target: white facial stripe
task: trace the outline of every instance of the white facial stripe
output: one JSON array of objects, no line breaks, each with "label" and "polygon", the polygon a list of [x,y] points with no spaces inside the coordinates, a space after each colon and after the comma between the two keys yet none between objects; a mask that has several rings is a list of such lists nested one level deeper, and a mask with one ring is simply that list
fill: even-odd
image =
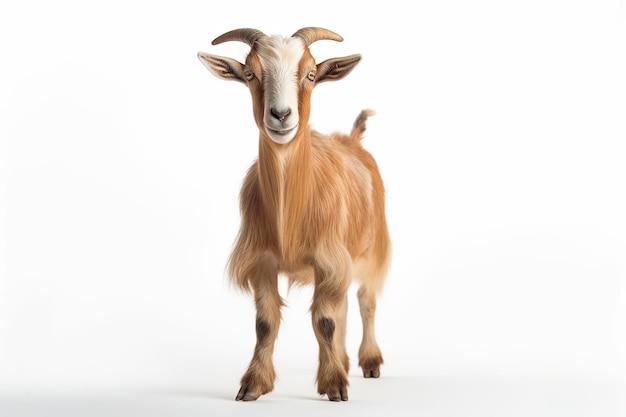
[{"label": "white facial stripe", "polygon": [[[290,131],[289,134],[278,134],[274,136],[270,130],[270,136],[279,143],[286,143],[293,138],[299,118],[298,111],[298,77],[299,63],[304,51],[304,46],[300,38],[287,38],[275,36],[260,39],[257,45],[259,57],[263,68],[263,81],[265,88],[265,108],[264,121],[267,128],[274,131]],[[292,113],[282,121],[271,113],[273,109],[280,113],[288,110]]]}]

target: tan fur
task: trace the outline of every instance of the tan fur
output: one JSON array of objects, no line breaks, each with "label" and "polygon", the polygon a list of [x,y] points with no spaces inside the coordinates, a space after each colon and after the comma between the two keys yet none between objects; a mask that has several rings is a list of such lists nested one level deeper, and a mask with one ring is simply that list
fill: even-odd
[{"label": "tan fur", "polygon": [[[279,326],[282,302],[277,289],[277,274],[285,274],[291,285],[314,284],[314,293],[311,308],[313,328],[319,344],[318,392],[333,400],[347,400],[348,372],[349,362],[345,346],[347,291],[353,279],[360,280],[359,301],[363,323],[363,340],[359,353],[359,362],[365,377],[378,377],[382,358],[374,334],[374,315],[376,304],[376,294],[382,287],[390,257],[390,244],[385,217],[384,188],[376,163],[360,142],[370,111],[363,111],[358,117],[350,134],[337,133],[327,136],[308,129],[310,95],[314,84],[305,81],[299,87],[299,126],[295,138],[286,144],[278,144],[272,141],[263,128],[264,102],[262,83],[248,82],[252,96],[255,119],[260,130],[258,159],[247,172],[240,195],[241,228],[229,261],[228,270],[233,282],[243,289],[254,292],[257,311],[257,342],[253,358],[242,380],[237,400],[253,400],[272,390],[275,374],[272,362],[272,353]],[[315,62],[306,47],[300,62],[300,79],[306,78],[306,74]],[[246,61],[247,67],[261,74],[260,61],[253,47]],[[342,79],[345,74],[335,72],[328,80]],[[331,74],[332,66],[320,67]]]}]

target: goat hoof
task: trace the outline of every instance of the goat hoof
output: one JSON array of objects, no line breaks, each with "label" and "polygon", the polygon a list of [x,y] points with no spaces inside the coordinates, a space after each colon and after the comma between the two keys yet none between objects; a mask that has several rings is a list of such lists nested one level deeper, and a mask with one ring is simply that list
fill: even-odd
[{"label": "goat hoof", "polygon": [[382,363],[382,357],[378,357],[372,359],[364,360],[361,365],[364,378],[380,378],[380,366]]},{"label": "goat hoof", "polygon": [[336,391],[332,393],[327,393],[328,399],[333,402],[348,401],[347,389],[345,388],[340,388],[342,389]]},{"label": "goat hoof", "polygon": [[348,384],[347,379],[339,377],[334,383],[320,385],[318,391],[320,395],[326,394],[329,400],[335,402],[348,401],[348,389],[347,391]]},{"label": "goat hoof", "polygon": [[255,395],[252,393],[247,385],[242,385],[236,397],[236,401],[254,401],[258,399],[259,395]]}]

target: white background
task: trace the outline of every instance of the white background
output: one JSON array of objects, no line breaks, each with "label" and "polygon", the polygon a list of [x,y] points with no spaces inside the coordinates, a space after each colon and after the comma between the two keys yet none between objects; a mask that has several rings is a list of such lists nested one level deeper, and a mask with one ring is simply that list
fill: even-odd
[{"label": "white background", "polygon": [[[626,370],[626,64],[626,5],[615,1],[478,1],[292,2],[267,0],[263,2],[8,1],[0,7],[0,415],[225,415],[237,412],[258,415],[380,414],[441,415],[623,415],[626,411],[623,389]],[[258,146],[246,87],[214,78],[195,57],[199,49],[243,60],[248,47],[238,42],[211,47],[210,40],[228,30],[244,26],[287,35],[304,26],[324,26],[343,35],[345,42],[320,41],[311,47],[318,60],[361,52],[364,60],[345,80],[320,86],[314,93],[311,123],[321,131],[348,130],[361,108],[376,109],[363,142],[377,159],[387,187],[388,219],[394,245],[393,264],[379,304],[378,336],[386,361],[380,381],[363,381],[355,364],[361,330],[355,299],[351,298],[348,346],[352,359],[350,402],[332,405],[315,394],[316,343],[309,324],[310,289],[283,291],[288,305],[274,356],[279,377],[275,391],[251,405],[233,400],[254,345],[253,301],[229,286],[223,269],[238,228],[238,188]]]}]

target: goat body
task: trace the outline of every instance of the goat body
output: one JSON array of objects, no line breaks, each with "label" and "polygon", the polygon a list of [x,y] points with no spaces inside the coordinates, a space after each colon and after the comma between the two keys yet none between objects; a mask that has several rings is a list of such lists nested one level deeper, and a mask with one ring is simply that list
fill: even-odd
[{"label": "goat body", "polygon": [[359,352],[359,363],[365,377],[378,377],[383,359],[374,336],[374,317],[377,293],[381,290],[389,261],[390,245],[384,210],[384,187],[375,161],[360,143],[367,119],[373,112],[364,109],[355,122],[350,134],[323,135],[309,128],[310,94],[316,83],[344,78],[361,59],[358,55],[331,59],[316,65],[307,46],[319,39],[342,40],[339,35],[322,28],[303,28],[289,38],[266,35],[255,29],[237,29],[218,37],[213,44],[234,39],[248,43],[252,47],[244,65],[232,59],[199,52],[200,61],[217,77],[244,82],[251,90],[255,120],[259,128],[259,156],[247,173],[240,195],[241,228],[227,267],[231,278],[242,288],[253,292],[257,309],[256,322],[257,343],[248,369],[242,378],[237,400],[254,400],[273,389],[275,376],[272,355],[280,321],[280,309],[283,304],[277,285],[278,274],[285,274],[291,284],[314,284],[314,293],[311,309],[314,331],[319,343],[318,392],[334,401],[347,400],[349,362],[345,347],[347,292],[354,277],[360,281],[358,296],[363,323],[363,339]]}]

